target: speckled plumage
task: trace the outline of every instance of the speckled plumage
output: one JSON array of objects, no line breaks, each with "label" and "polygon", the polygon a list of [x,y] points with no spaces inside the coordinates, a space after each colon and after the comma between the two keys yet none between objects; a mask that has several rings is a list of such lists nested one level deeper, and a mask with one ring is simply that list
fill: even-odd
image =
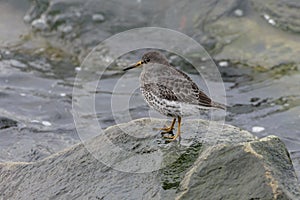
[{"label": "speckled plumage", "polygon": [[[140,76],[140,84],[142,93],[148,105],[162,114],[167,116],[176,117],[187,116],[199,113],[199,110],[214,108],[223,108],[222,105],[218,104],[214,102],[203,92],[197,86],[188,75],[170,65],[165,57],[161,54],[157,52],[149,52],[143,56],[143,61],[150,57],[150,63],[144,63],[143,70]],[[151,60],[153,56],[158,57],[165,62],[161,64]]]}]

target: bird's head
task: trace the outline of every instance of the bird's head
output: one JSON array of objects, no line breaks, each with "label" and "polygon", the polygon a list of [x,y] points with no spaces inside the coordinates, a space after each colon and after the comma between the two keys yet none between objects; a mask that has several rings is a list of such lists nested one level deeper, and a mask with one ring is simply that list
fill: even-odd
[{"label": "bird's head", "polygon": [[122,70],[125,71],[130,70],[130,69],[142,66],[144,64],[152,63],[156,63],[164,65],[169,65],[169,63],[167,59],[164,55],[157,51],[152,51],[148,52],[143,55],[141,60],[133,65],[130,66]]}]

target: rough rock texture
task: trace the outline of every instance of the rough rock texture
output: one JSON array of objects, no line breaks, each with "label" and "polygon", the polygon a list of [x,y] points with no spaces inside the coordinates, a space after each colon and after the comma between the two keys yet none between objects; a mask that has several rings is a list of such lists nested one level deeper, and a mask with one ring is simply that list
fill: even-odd
[{"label": "rough rock texture", "polygon": [[[178,0],[152,1],[139,1],[119,0],[115,1],[91,0],[85,2],[77,0],[32,0],[32,5],[24,18],[27,23],[31,25],[30,39],[34,41],[34,35],[39,35],[46,40],[49,45],[42,48],[47,49],[59,49],[83,60],[90,50],[104,40],[117,33],[134,28],[140,27],[155,26],[168,28],[182,32],[190,36],[204,46],[207,51],[212,54],[216,60],[230,60],[243,63],[250,66],[262,66],[268,69],[281,63],[298,63],[300,48],[298,36],[289,33],[299,33],[300,16],[298,11],[300,4],[298,0],[268,0],[264,1],[254,0],[249,1],[237,0],[194,0],[182,1]],[[284,35],[277,29],[281,29],[288,32]]]},{"label": "rough rock texture", "polygon": [[[269,0],[261,1],[257,0],[253,0],[251,1],[256,10],[261,13],[261,14],[266,20],[284,30],[288,30],[289,31],[299,33],[300,31],[300,15],[299,10],[300,6],[300,2],[296,0]],[[270,17],[272,21],[274,22],[270,21]]]},{"label": "rough rock texture", "polygon": [[[153,127],[160,127],[166,122],[163,120],[151,119],[141,119],[108,128],[103,135],[99,135],[91,141],[79,144],[38,162],[30,163],[0,163],[0,199],[65,199],[184,199],[299,199],[300,192],[293,166],[285,147],[283,143],[275,136],[270,136],[259,140],[247,132],[225,124],[222,132],[218,131],[221,125],[200,120],[185,120],[182,127],[182,144],[174,143],[165,144]],[[116,151],[111,151],[106,142],[108,138],[111,143],[121,148],[124,154],[120,154]],[[157,162],[162,167],[152,172],[150,167],[158,166]],[[110,167],[103,163],[110,163]]]},{"label": "rough rock texture", "polygon": [[[285,148],[283,143],[276,136],[270,136],[260,140],[236,145],[219,145],[210,147],[200,156],[193,166],[187,173],[184,179],[181,183],[181,188],[182,192],[178,195],[178,199],[297,199],[293,193],[293,189],[298,187],[294,179],[288,179],[295,176],[292,168],[291,161]],[[196,191],[201,191],[200,193]],[[294,194],[299,194],[299,192]]]}]

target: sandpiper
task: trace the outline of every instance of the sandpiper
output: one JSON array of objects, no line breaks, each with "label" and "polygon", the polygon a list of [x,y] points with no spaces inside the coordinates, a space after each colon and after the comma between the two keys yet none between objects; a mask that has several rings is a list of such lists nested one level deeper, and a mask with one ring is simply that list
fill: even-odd
[{"label": "sandpiper", "polygon": [[215,109],[225,109],[225,106],[219,103],[213,101],[201,90],[198,87],[188,75],[181,71],[170,65],[166,57],[158,51],[149,51],[143,55],[141,61],[122,70],[126,71],[136,67],[143,66],[143,70],[140,76],[140,88],[145,100],[149,106],[160,113],[169,117],[173,117],[173,120],[170,126],[162,129],[163,133],[171,133],[177,120],[178,118],[178,124],[177,133],[172,136],[163,136],[170,141],[176,140],[180,135],[181,117],[190,116],[200,112],[200,110]]}]

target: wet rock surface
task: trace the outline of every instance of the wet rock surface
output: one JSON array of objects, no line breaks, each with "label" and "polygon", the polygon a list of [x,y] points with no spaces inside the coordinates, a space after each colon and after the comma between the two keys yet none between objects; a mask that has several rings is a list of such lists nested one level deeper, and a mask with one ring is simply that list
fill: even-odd
[{"label": "wet rock surface", "polygon": [[[300,192],[295,173],[288,153],[284,145],[278,137],[270,136],[262,139],[258,139],[249,133],[233,126],[225,125],[222,132],[207,132],[209,121],[195,120],[185,120],[182,127],[182,142],[180,146],[177,142],[166,144],[161,143],[160,135],[154,132],[152,127],[161,126],[167,121],[155,119],[141,119],[111,127],[106,130],[104,135],[100,135],[85,143],[78,144],[38,162],[26,163],[0,163],[0,170],[1,174],[0,187],[1,197],[5,199],[22,199],[43,197],[48,198],[72,199],[76,198],[115,199],[194,199],[231,198],[236,197],[247,199],[299,199]],[[116,156],[110,148],[104,149],[106,137],[114,144],[122,148],[126,154]],[[157,161],[161,167],[153,172],[150,167],[155,166]],[[108,156],[98,160],[103,152]],[[109,159],[111,165],[105,165],[105,159]],[[215,128],[220,126],[216,123],[209,125]],[[151,164],[146,168],[138,168],[146,164]],[[159,151],[158,157],[152,157]],[[114,170],[119,167],[123,167],[122,170]],[[87,149],[91,150],[96,154],[92,154]],[[142,170],[151,170],[147,172]]]},{"label": "wet rock surface", "polygon": [[261,15],[267,22],[284,30],[293,32],[298,33],[300,32],[300,15],[298,11],[300,7],[300,2],[295,0],[290,1],[288,0],[269,0],[265,1],[253,0],[251,1],[254,7]]},{"label": "wet rock surface", "polygon": [[0,97],[1,107],[0,111],[1,115],[0,120],[1,139],[0,144],[1,148],[0,155],[0,161],[25,161],[27,162],[42,159],[60,150],[78,142],[78,136],[77,136],[70,111],[71,107],[71,91],[69,85],[74,84],[71,78],[75,73],[74,66],[71,61],[66,60],[58,64],[57,60],[48,59],[43,56],[36,54],[29,55],[15,51],[2,50],[0,53],[3,57],[0,61],[0,85],[1,90]]},{"label": "wet rock surface", "polygon": [[[299,62],[298,55],[300,51],[299,38],[292,33],[299,31],[299,15],[297,11],[299,5],[298,1],[275,0],[264,1],[218,0],[185,1],[169,0],[162,3],[155,1],[148,2],[144,1],[122,1],[112,2],[93,0],[83,3],[79,1],[68,1],[64,0],[48,1],[35,1],[25,17],[27,23],[31,25],[33,33],[41,36],[54,46],[79,56],[81,61],[94,46],[112,35],[132,28],[148,26],[157,26],[169,28],[183,32],[197,40],[211,53],[216,54],[216,59],[230,59],[252,65],[259,65],[269,68],[279,63],[294,62]],[[285,35],[274,29],[278,28],[291,31]],[[160,3],[159,9],[150,9]]]}]

